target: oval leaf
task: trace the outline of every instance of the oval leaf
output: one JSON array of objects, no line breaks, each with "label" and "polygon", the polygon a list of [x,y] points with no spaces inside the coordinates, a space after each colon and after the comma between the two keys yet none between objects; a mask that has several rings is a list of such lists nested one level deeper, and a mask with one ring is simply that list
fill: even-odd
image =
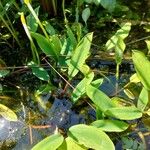
[{"label": "oval leaf", "polygon": [[132,58],[133,58],[133,62],[135,67],[135,69],[137,73],[138,77],[144,86],[147,90],[150,90],[150,76],[149,78],[150,72],[150,62],[144,54],[145,53],[143,53],[139,51],[133,51]]},{"label": "oval leaf", "polygon": [[105,114],[109,116],[123,120],[131,120],[139,118],[143,117],[142,116],[142,112],[134,106],[130,106],[128,107],[120,107],[112,108],[106,111]]},{"label": "oval leaf", "polygon": [[17,115],[10,109],[4,105],[2,104],[0,104],[0,115],[2,116],[6,119],[10,121],[17,121],[18,119],[17,120]]},{"label": "oval leaf", "polygon": [[90,9],[89,8],[85,8],[82,13],[82,18],[85,23],[86,25],[87,23],[87,21],[90,16]]},{"label": "oval leaf", "polygon": [[32,150],[55,150],[62,144],[64,139],[62,135],[60,134],[54,134],[56,135],[52,135],[44,139],[33,147]]},{"label": "oval leaf", "polygon": [[90,148],[98,150],[113,150],[115,149],[113,144],[109,137],[104,132],[97,128],[93,126],[91,126],[80,124],[81,125],[76,125],[70,128],[69,131],[68,135],[80,144],[82,144],[88,148]]},{"label": "oval leaf", "polygon": [[96,121],[95,121],[91,124],[94,126],[101,129],[102,130],[108,132],[121,132],[127,129],[129,126],[128,124],[122,121],[116,120],[98,120]]},{"label": "oval leaf", "polygon": [[39,66],[32,61],[29,63],[28,62],[28,66],[32,69],[32,73],[41,80],[48,81],[49,81],[49,77],[50,78],[46,70],[43,68]]},{"label": "oval leaf", "polygon": [[97,106],[98,106],[100,110],[104,112],[108,109],[113,108],[111,107],[115,107],[116,106],[112,103],[110,98],[104,93],[98,89],[90,85],[88,85],[86,89],[86,92],[88,96],[96,105]]}]

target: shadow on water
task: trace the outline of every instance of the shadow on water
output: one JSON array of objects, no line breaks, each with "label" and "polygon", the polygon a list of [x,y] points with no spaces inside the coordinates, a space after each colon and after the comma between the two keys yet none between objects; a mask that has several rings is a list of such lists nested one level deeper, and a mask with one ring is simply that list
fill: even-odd
[{"label": "shadow on water", "polygon": [[[28,88],[23,88],[19,88],[11,91],[4,93],[7,95],[1,95],[9,98],[4,101],[0,96],[0,103],[4,104],[15,111],[18,117],[18,122],[12,122],[7,120],[2,117],[0,119],[0,148],[3,150],[17,150],[30,149],[37,143],[46,137],[56,132],[61,132],[65,136],[68,128],[76,124],[84,123],[88,124],[96,119],[95,110],[94,110],[82,101],[80,106],[74,106],[68,98],[57,98],[52,96],[51,93],[45,93],[41,94],[38,98],[35,96],[34,92],[29,92]],[[115,65],[110,61],[96,61],[94,65],[92,60],[91,68],[96,69],[102,72],[107,71],[104,77],[104,81],[100,87],[100,89],[109,96],[112,97],[116,95],[121,97],[126,98],[123,88],[125,84],[129,81],[130,74],[134,72],[132,64],[128,63],[124,63],[122,67],[122,72],[120,72],[120,77],[118,81],[116,80],[115,75],[115,69]],[[122,148],[122,143],[117,143],[117,149]],[[8,85],[4,83],[6,90]],[[31,79],[31,84],[34,79]],[[116,89],[116,84],[118,85]],[[44,102],[41,104],[40,102]],[[35,85],[36,87],[36,80]]]}]

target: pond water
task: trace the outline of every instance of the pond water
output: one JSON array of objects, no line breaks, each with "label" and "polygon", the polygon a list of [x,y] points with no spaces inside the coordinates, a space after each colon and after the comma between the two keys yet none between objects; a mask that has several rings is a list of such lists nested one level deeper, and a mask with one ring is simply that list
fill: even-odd
[{"label": "pond water", "polygon": [[[60,132],[65,135],[68,128],[76,124],[87,123],[87,124],[96,119],[95,111],[90,107],[86,104],[84,108],[80,108],[74,107],[70,100],[67,98],[62,97],[62,98],[51,97],[50,93],[42,93],[38,99],[39,100],[43,101],[43,104],[37,103],[37,99],[34,94],[35,93],[29,93],[28,88],[24,89],[19,88],[19,93],[17,89],[12,91],[8,94],[10,98],[8,103],[7,101],[6,104],[10,109],[12,105],[14,110],[15,110],[18,117],[18,122],[12,122],[7,120],[2,117],[0,119],[0,149],[21,150],[29,150],[37,143],[47,136],[59,131]],[[95,68],[102,72],[103,70],[107,70],[107,74],[104,78],[104,80],[100,88],[103,92],[110,96],[120,95],[122,97],[126,97],[125,93],[124,93],[122,88],[128,80],[130,76],[129,71],[130,73],[134,72],[132,64],[128,63],[125,63],[121,66],[122,70],[120,78],[117,82],[114,72],[115,68],[115,64],[111,61],[92,61],[91,68]],[[116,84],[119,85],[116,90]],[[7,88],[8,85],[4,83]],[[40,106],[44,105],[44,107]]]}]

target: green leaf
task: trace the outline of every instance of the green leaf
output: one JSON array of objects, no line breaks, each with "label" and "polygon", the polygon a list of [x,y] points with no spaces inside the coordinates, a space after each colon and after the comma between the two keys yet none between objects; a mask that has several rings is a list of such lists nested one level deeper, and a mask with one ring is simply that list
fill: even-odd
[{"label": "green leaf", "polygon": [[4,77],[10,73],[10,71],[8,70],[1,70],[0,68],[0,78]]},{"label": "green leaf", "polygon": [[144,110],[146,107],[148,103],[148,92],[143,86],[143,88],[139,96],[137,103],[137,108],[138,108],[143,111],[144,111]]},{"label": "green leaf", "polygon": [[[146,114],[150,116],[150,110],[149,108],[146,112]],[[148,127],[149,125],[149,120],[148,122]]]},{"label": "green leaf", "polygon": [[149,53],[150,51],[150,40],[145,40]]},{"label": "green leaf", "polygon": [[110,12],[112,12],[114,9],[116,5],[116,0],[95,0],[99,2],[100,2],[101,5]]},{"label": "green leaf", "polygon": [[69,137],[67,137],[63,143],[58,149],[59,150],[86,150],[88,149],[80,145],[71,138]]},{"label": "green leaf", "polygon": [[104,79],[102,77],[101,79],[97,79],[91,82],[91,85],[95,87],[95,88],[99,88],[99,87],[103,82]]},{"label": "green leaf", "polygon": [[71,46],[72,46],[72,50],[73,49],[77,46],[77,41],[74,34],[70,28],[70,27],[67,26],[67,34],[69,38]]},{"label": "green leaf", "polygon": [[69,131],[68,136],[72,138],[80,144],[83,144],[85,147],[94,149],[99,150],[113,150],[115,149],[113,144],[109,137],[104,132],[97,128],[93,126],[83,125],[85,124],[79,124],[81,125],[76,125],[71,127],[70,129],[69,127]]},{"label": "green leaf", "polygon": [[85,8],[82,12],[82,18],[86,25],[87,25],[87,21],[90,16],[91,12],[90,13],[90,8]]},{"label": "green leaf", "polygon": [[43,24],[44,25],[46,30],[51,36],[56,34],[55,29],[54,30],[53,25],[52,27],[48,21],[44,21]]},{"label": "green leaf", "polygon": [[106,49],[109,50],[110,50],[116,47],[119,48],[121,47],[123,51],[125,49],[125,45],[124,45],[123,41],[120,40],[124,40],[128,35],[131,28],[131,24],[132,23],[128,22],[126,23],[125,23],[121,25],[121,29],[118,30],[115,34],[115,35],[110,38],[111,39],[107,41],[106,45]]},{"label": "green leaf", "polygon": [[69,68],[68,69],[68,74],[70,79],[74,77],[78,72],[79,70],[83,65],[84,63],[85,65],[85,61],[88,57],[90,53],[89,52],[91,46],[92,36],[93,38],[93,33],[88,33],[85,37],[84,36],[78,44],[72,55],[71,59],[68,61],[67,62]]},{"label": "green leaf", "polygon": [[17,116],[14,112],[15,111],[13,111],[4,105],[2,104],[0,104],[0,115],[6,119],[10,121],[17,121],[17,119],[18,121]]},{"label": "green leaf", "polygon": [[62,135],[58,133],[59,134],[52,135],[44,139],[33,147],[32,150],[55,150],[62,144],[64,139]]},{"label": "green leaf", "polygon": [[112,103],[110,98],[104,93],[98,89],[90,85],[88,85],[86,89],[86,92],[88,96],[100,110],[104,112],[108,109],[113,108],[111,107],[115,107],[116,106]]},{"label": "green leaf", "polygon": [[75,88],[73,91],[72,95],[71,96],[72,99],[74,103],[77,102],[78,99],[84,94],[85,94],[86,90],[86,86],[90,84],[94,77],[94,73],[92,72],[89,73],[89,74],[84,77],[84,80],[83,78]]},{"label": "green leaf", "polygon": [[127,129],[129,126],[128,124],[122,121],[116,120],[96,120],[98,121],[95,121],[91,124],[94,126],[101,129],[102,130],[106,132],[121,132]]},{"label": "green leaf", "polygon": [[145,54],[139,51],[136,51],[134,50],[132,55],[133,61],[137,75],[140,80],[144,86],[147,90],[150,90],[150,76],[149,78],[150,72],[150,62],[146,56],[144,55]]},{"label": "green leaf", "polygon": [[[29,28],[30,31],[35,32],[36,32],[38,27],[38,22],[37,24],[36,20],[32,14],[31,12],[26,18],[27,20],[27,24]],[[40,6],[39,6],[34,10],[37,16],[38,16],[39,12],[39,10]]]},{"label": "green leaf", "polygon": [[46,70],[43,68],[39,66],[32,61],[29,63],[28,62],[28,66],[32,69],[32,73],[41,80],[48,81],[49,81],[49,77],[50,78]]},{"label": "green leaf", "polygon": [[31,36],[35,38],[39,46],[44,53],[48,56],[54,58],[57,62],[59,55],[58,57],[57,53],[51,44],[50,40],[46,39],[43,35],[37,33],[33,33],[32,31],[31,35],[33,35]]},{"label": "green leaf", "polygon": [[139,109],[134,106],[131,106],[127,107],[121,107],[111,108],[105,111],[105,114],[112,117],[117,118],[121,120],[130,120],[137,119],[142,117],[142,113]]},{"label": "green leaf", "polygon": [[117,64],[121,64],[122,59],[123,57],[123,53],[125,49],[126,46],[122,38],[118,37],[118,39],[117,43],[115,47],[115,59]]}]

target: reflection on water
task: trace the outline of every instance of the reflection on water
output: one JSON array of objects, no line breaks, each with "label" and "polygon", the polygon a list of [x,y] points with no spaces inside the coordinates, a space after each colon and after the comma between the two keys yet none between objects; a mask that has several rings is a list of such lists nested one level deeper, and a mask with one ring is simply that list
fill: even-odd
[{"label": "reflection on water", "polygon": [[[28,119],[29,118],[22,119],[22,121],[12,122],[9,121],[1,117],[0,120],[0,145],[1,149],[11,149],[16,150],[31,149],[31,147],[44,138],[49,135],[50,135],[55,132],[56,128],[59,128],[64,130],[64,131],[70,127],[70,126],[81,123],[84,123],[85,121],[83,116],[74,112],[74,111],[70,109],[72,108],[72,104],[69,100],[63,99],[55,99],[53,104],[49,110],[40,118],[36,118],[36,121],[32,121],[34,122],[34,125],[31,121],[27,121],[31,123],[30,124],[24,121]],[[32,129],[32,139],[33,143],[32,145],[30,144],[31,136],[29,132],[29,124]],[[19,115],[23,115],[19,117],[22,118],[24,113],[20,112]],[[26,112],[29,109],[27,108]],[[49,124],[49,127],[45,127],[48,126]]]}]

